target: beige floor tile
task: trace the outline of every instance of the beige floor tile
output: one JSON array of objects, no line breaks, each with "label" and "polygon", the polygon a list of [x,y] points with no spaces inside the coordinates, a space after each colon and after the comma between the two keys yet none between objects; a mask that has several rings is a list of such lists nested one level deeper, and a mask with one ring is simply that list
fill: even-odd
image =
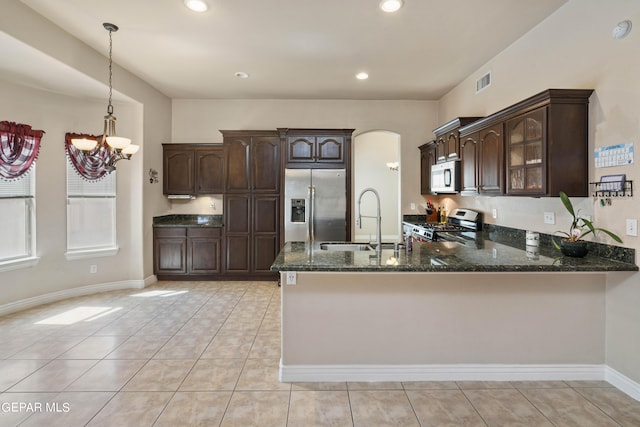
[{"label": "beige floor tile", "polygon": [[418,420],[404,391],[396,390],[376,390],[374,391],[349,391],[354,426],[359,427],[415,426],[419,426]]},{"label": "beige floor tile", "polygon": [[82,336],[72,336],[68,337],[58,336],[48,336],[39,340],[30,346],[25,348],[12,356],[10,357],[13,359],[53,359],[76,345],[84,339]]},{"label": "beige floor tile", "polygon": [[180,387],[180,391],[210,391],[227,390],[232,391],[235,387],[245,362],[245,359],[202,359],[197,362]]},{"label": "beige floor tile", "polygon": [[57,393],[2,393],[0,396],[0,426],[16,426],[20,424],[25,420],[41,412],[46,410],[46,404],[54,400]]},{"label": "beige floor tile", "polygon": [[208,336],[176,335],[169,340],[153,357],[153,359],[189,359],[193,360],[198,359],[210,343],[212,336]]},{"label": "beige floor tile", "polygon": [[291,383],[281,383],[278,378],[279,372],[279,359],[247,359],[236,387],[236,390],[291,390]]},{"label": "beige floor tile", "polygon": [[247,427],[251,426],[270,427],[282,427],[286,426],[289,401],[289,391],[240,391],[234,392],[226,412],[220,425],[222,427]]},{"label": "beige floor tile", "polygon": [[459,388],[455,381],[412,381],[410,382],[402,382],[403,388],[406,390],[458,390]]},{"label": "beige floor tile", "polygon": [[60,359],[102,359],[126,340],[129,336],[117,336],[92,336],[88,337],[78,344],[59,356]]},{"label": "beige floor tile", "polygon": [[110,427],[140,427],[151,426],[157,418],[173,395],[171,392],[138,392],[134,393],[124,392],[120,392],[113,397],[109,402],[87,425],[93,427],[101,426]]},{"label": "beige floor tile", "polygon": [[347,382],[296,382],[292,384],[292,390],[301,391],[334,391],[347,390]]},{"label": "beige floor tile", "polygon": [[62,392],[73,382],[98,362],[95,360],[53,360],[9,389],[12,392]]},{"label": "beige floor tile", "polygon": [[594,380],[592,381],[565,381],[568,386],[575,388],[610,388],[614,386],[606,381],[602,381]]},{"label": "beige floor tile", "polygon": [[249,358],[280,358],[281,352],[281,343],[280,332],[274,333],[265,333],[257,335],[249,353]]},{"label": "beige floor tile", "polygon": [[154,427],[199,426],[218,426],[221,421],[231,397],[231,392],[177,392],[172,398],[154,425]]},{"label": "beige floor tile", "polygon": [[636,400],[619,390],[614,388],[577,388],[576,391],[594,404],[605,413],[623,426],[640,426],[640,401]]},{"label": "beige floor tile", "polygon": [[33,334],[35,333],[27,334],[13,333],[11,334],[3,334],[0,338],[0,342],[4,343],[0,348],[0,359],[4,359],[8,358],[39,341],[43,338],[41,334]]},{"label": "beige floor tile", "polygon": [[488,389],[510,389],[515,388],[511,382],[503,381],[457,381],[456,383],[460,389],[465,390]]},{"label": "beige floor tile", "polygon": [[215,336],[209,345],[205,350],[201,356],[201,358],[246,358],[250,352],[255,336],[236,332],[228,333],[222,332]]},{"label": "beige floor tile", "polygon": [[402,390],[403,386],[401,382],[348,382],[347,384],[348,390]]},{"label": "beige floor tile", "polygon": [[111,392],[64,392],[57,395],[51,399],[51,410],[37,413],[26,420],[20,427],[42,427],[40,426],[56,427],[83,426],[91,420],[108,402],[116,394]]},{"label": "beige floor tile", "polygon": [[144,360],[102,360],[95,365],[65,389],[68,391],[119,391],[142,367],[148,361]]},{"label": "beige floor tile", "polygon": [[154,356],[159,349],[172,337],[168,336],[136,336],[138,335],[127,338],[127,340],[106,356],[106,359],[148,359]]},{"label": "beige floor tile", "polygon": [[192,360],[150,360],[140,370],[126,385],[123,389],[125,391],[177,391],[180,385],[191,369],[196,361]]},{"label": "beige floor tile", "polygon": [[127,336],[135,334],[147,324],[151,319],[139,320],[141,319],[117,319],[95,332],[94,336],[101,336],[120,335]]},{"label": "beige floor tile", "polygon": [[33,359],[31,360],[4,360],[0,361],[0,392],[4,391],[25,378],[49,362],[49,360],[37,359]]},{"label": "beige floor tile", "polygon": [[422,427],[431,426],[443,427],[448,426],[473,426],[484,427],[486,425],[478,413],[473,407],[461,390],[408,390],[407,394],[420,422]]},{"label": "beige floor tile", "polygon": [[557,427],[614,427],[619,425],[615,422],[590,402],[574,390],[569,388],[547,390],[537,389],[525,389],[521,391],[527,399],[539,410]]},{"label": "beige floor tile", "polygon": [[513,387],[520,389],[539,389],[562,388],[567,388],[568,384],[563,381],[513,381],[511,383]]},{"label": "beige floor tile", "polygon": [[465,390],[464,393],[486,423],[490,426],[508,426],[536,427],[540,426],[551,427],[554,425],[542,415],[540,411],[531,404],[518,390],[512,389],[482,389],[480,390]]},{"label": "beige floor tile", "polygon": [[292,391],[290,399],[289,411],[287,427],[295,427],[330,426],[334,427],[347,426],[353,426],[350,406],[348,392],[346,391]]}]

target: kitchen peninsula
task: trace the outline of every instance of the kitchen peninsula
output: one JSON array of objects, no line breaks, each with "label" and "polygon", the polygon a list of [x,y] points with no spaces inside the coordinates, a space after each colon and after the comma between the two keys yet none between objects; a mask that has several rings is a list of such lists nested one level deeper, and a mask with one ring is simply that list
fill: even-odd
[{"label": "kitchen peninsula", "polygon": [[271,268],[282,273],[282,353],[280,377],[283,381],[521,380],[605,379],[605,277],[609,274],[630,274],[639,268],[631,262],[621,262],[589,254],[585,259],[566,258],[549,248],[543,248],[539,254],[528,255],[524,249],[492,240],[490,233],[486,232],[475,248],[452,242],[426,242],[414,244],[413,250],[351,251],[323,250],[319,243],[287,242]]}]

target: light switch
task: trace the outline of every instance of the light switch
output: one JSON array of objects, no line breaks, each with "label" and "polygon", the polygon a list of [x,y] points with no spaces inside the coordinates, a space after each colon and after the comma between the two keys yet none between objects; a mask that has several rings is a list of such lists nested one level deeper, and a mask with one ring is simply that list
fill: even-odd
[{"label": "light switch", "polygon": [[637,219],[626,219],[626,235],[631,236],[638,236],[637,227]]}]

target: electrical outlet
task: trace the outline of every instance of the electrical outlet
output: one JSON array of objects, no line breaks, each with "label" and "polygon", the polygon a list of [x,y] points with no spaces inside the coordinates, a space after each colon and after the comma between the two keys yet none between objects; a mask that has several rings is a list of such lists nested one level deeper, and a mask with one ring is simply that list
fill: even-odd
[{"label": "electrical outlet", "polygon": [[92,265],[90,265],[90,274],[93,274],[97,273],[98,269],[98,266],[94,264]]},{"label": "electrical outlet", "polygon": [[637,219],[626,219],[626,235],[631,236],[638,236],[637,225]]},{"label": "electrical outlet", "polygon": [[544,212],[544,223],[547,224],[555,224],[555,213],[553,212]]},{"label": "electrical outlet", "polygon": [[296,272],[294,271],[287,271],[286,274],[286,284],[289,285],[294,285],[296,284],[297,276]]},{"label": "electrical outlet", "polygon": [[416,204],[414,203],[410,203],[410,209],[412,210],[416,210]]},{"label": "electrical outlet", "polygon": [[492,216],[494,219],[497,218],[497,209],[494,208],[492,211]]},{"label": "electrical outlet", "polygon": [[216,205],[215,201],[211,201],[210,204],[210,209],[211,207],[214,211],[216,209]]}]

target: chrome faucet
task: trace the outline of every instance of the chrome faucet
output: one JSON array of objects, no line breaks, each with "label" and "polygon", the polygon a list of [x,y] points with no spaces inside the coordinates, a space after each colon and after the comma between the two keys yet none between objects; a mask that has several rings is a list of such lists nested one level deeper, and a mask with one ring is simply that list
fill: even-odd
[{"label": "chrome faucet", "polygon": [[[381,217],[380,198],[378,193],[375,189],[371,188],[365,188],[360,194],[358,200],[358,220],[359,228],[362,228],[362,218],[376,218],[377,223],[376,234],[376,251],[381,251]],[[363,195],[368,192],[373,192],[376,197],[377,201],[377,212],[376,216],[366,216],[361,214],[361,200]]]}]

